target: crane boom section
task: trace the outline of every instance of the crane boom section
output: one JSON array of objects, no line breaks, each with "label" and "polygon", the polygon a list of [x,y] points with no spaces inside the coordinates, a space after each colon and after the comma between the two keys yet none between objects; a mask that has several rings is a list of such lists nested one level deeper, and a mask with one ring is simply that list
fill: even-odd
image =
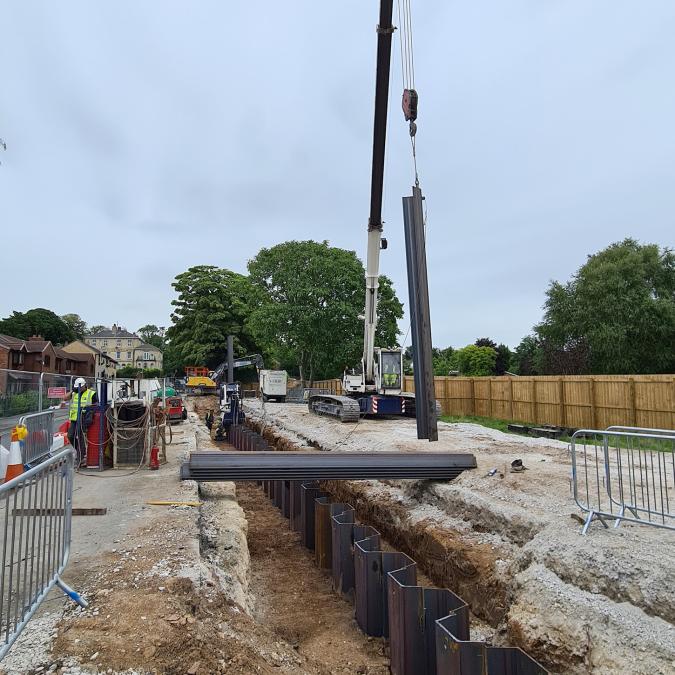
[{"label": "crane boom section", "polygon": [[392,37],[394,29],[392,22],[393,0],[381,0],[379,22],[377,29],[378,36],[373,144],[370,208],[368,227],[368,240],[366,270],[365,316],[363,361],[365,382],[372,382],[374,378],[374,352],[377,323],[378,284],[382,226],[382,209],[387,119]]}]

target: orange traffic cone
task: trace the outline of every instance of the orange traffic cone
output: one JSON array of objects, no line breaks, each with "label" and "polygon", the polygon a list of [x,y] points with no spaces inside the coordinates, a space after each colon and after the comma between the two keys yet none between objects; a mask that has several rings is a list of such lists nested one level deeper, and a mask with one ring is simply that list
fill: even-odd
[{"label": "orange traffic cone", "polygon": [[24,468],[21,455],[20,439],[25,437],[26,433],[22,433],[26,428],[17,426],[12,430],[11,437],[11,442],[9,455],[6,473],[4,478],[4,482],[8,482],[17,476],[21,475],[24,471]]}]

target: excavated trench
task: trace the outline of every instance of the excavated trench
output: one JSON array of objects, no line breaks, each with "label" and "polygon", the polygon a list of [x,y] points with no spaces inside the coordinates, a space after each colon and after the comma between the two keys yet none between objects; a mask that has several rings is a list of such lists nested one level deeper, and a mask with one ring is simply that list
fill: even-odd
[{"label": "excavated trench", "polygon": [[[393,495],[387,493],[386,486],[399,487],[407,483],[399,481],[382,481],[383,488],[374,500],[369,490],[374,483],[367,481],[326,481],[321,483],[321,489],[330,494],[333,501],[348,503],[353,506],[361,522],[375,527],[395,549],[401,551],[416,561],[421,571],[437,586],[450,588],[468,602],[474,615],[495,629],[503,624],[510,602],[509,580],[500,573],[500,550],[496,544],[476,543],[470,547],[453,531],[442,527],[430,517],[411,521],[407,508]],[[269,426],[264,428],[254,420],[247,420],[248,426],[262,434],[269,444],[281,451],[302,450],[296,444],[279,435]],[[518,537],[524,537],[523,528],[518,528]],[[495,643],[503,642],[498,635],[494,635]],[[420,481],[413,483],[419,487]]]},{"label": "excavated trench", "polygon": [[[234,483],[201,483],[200,494],[203,501],[199,525],[201,555],[218,580],[227,601],[237,606],[253,620],[262,644],[271,642],[276,648],[271,655],[281,672],[324,675],[338,674],[385,675],[389,673],[389,659],[385,641],[364,635],[355,623],[353,605],[333,591],[329,574],[315,566],[313,554],[301,545],[299,534],[290,530],[288,522],[271,503],[261,488],[250,482]],[[200,445],[231,449],[228,445],[203,438]]]},{"label": "excavated trench", "polygon": [[359,630],[353,617],[353,606],[333,591],[328,574],[316,567],[313,555],[301,546],[298,533],[290,531],[288,522],[272,504],[261,488],[252,483],[237,483],[237,499],[245,514],[248,524],[248,545],[251,558],[249,592],[253,600],[253,617],[270,628],[278,637],[288,643],[306,660],[312,672],[328,675],[334,673],[364,673],[382,675],[389,673],[389,661],[383,640],[368,638]]},{"label": "excavated trench", "polygon": [[[359,521],[377,529],[388,541],[388,545],[412,558],[434,586],[450,589],[468,603],[473,616],[485,621],[473,639],[488,639],[493,645],[517,645],[555,673],[670,673],[675,666],[671,620],[672,567],[635,560],[628,542],[638,546],[638,537],[648,538],[650,534],[623,532],[602,538],[602,546],[585,546],[561,519],[552,520],[547,510],[527,508],[533,495],[547,505],[549,484],[529,480],[529,476],[506,476],[503,493],[481,493],[483,477],[468,475],[463,481],[448,483],[413,481],[343,481],[322,483],[321,490],[330,494],[331,501],[352,504]],[[313,637],[299,629],[297,638],[289,626],[302,626],[302,619],[283,608],[306,602],[303,611],[310,605],[323,602],[321,594],[312,592],[306,597],[277,598],[281,584],[262,582],[278,578],[278,569],[289,566],[291,585],[297,586],[306,574],[319,574],[324,580],[323,592],[343,603],[352,629],[353,607],[333,594],[329,578],[315,568],[312,555],[301,547],[289,524],[258,487],[242,483],[238,495],[252,526],[264,514],[272,529],[263,528],[261,537],[249,537],[252,563],[251,586],[256,588],[254,617],[288,617],[290,621],[270,620],[279,636],[298,646],[298,653],[313,655],[303,645],[312,645]],[[278,451],[331,449],[331,430],[310,431],[306,424],[286,424],[252,408],[247,411],[247,425],[263,435],[268,444]],[[663,561],[672,560],[666,543],[655,540],[652,554]],[[565,480],[562,467],[555,463],[545,471],[551,482]],[[285,563],[288,555],[304,557],[307,569]],[[275,542],[258,550],[256,540]],[[256,581],[256,567],[267,568]],[[525,489],[522,498],[517,487],[521,483]]]}]

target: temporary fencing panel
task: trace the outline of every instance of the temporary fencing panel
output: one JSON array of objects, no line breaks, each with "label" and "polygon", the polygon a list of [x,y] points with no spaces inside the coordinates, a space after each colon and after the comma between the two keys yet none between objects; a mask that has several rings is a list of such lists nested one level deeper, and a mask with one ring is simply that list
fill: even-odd
[{"label": "temporary fencing panel", "polygon": [[597,518],[607,528],[607,520],[615,520],[615,527],[623,520],[675,530],[675,431],[668,430],[615,427],[603,431],[595,430],[579,430],[573,434],[570,445],[572,460],[572,479],[574,500],[587,515],[582,532],[586,533],[591,522]]},{"label": "temporary fencing panel", "polygon": [[48,455],[52,447],[54,430],[54,415],[53,411],[44,411],[40,413],[35,413],[21,417],[18,424],[25,426],[27,430],[27,435],[22,444],[22,460],[24,464],[32,465]]},{"label": "temporary fencing panel", "polygon": [[5,655],[52,588],[57,585],[73,600],[85,608],[88,604],[60,579],[68,560],[70,549],[74,455],[72,447],[62,451],[21,475],[0,486],[0,517],[3,529],[1,542],[3,564],[0,576],[0,659]]}]

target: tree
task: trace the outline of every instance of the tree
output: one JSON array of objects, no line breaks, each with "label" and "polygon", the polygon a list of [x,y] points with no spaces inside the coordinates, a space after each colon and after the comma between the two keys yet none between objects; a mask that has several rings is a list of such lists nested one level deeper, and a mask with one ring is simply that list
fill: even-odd
[{"label": "tree", "polygon": [[94,335],[103,330],[108,330],[108,327],[103,325],[94,325],[89,328],[89,330],[88,334],[90,335]]},{"label": "tree", "polygon": [[460,374],[466,376],[488,376],[493,375],[497,356],[497,352],[492,347],[486,346],[477,346],[474,344],[465,347],[454,352],[452,359],[453,369],[459,370]]},{"label": "tree", "polygon": [[488,347],[492,349],[496,352],[496,360],[493,375],[504,375],[505,372],[509,370],[511,363],[512,353],[508,346],[502,344],[498,344],[490,338],[484,337],[476,340],[474,345],[478,347]]},{"label": "tree", "polygon": [[178,373],[187,365],[203,365],[214,368],[227,357],[227,335],[233,335],[235,352],[241,355],[259,351],[246,324],[250,311],[253,291],[247,277],[228,270],[206,265],[190,267],[186,272],[177,275],[172,285],[179,297],[171,302],[174,308],[171,318],[173,323],[165,332],[168,341],[165,358],[165,371]]},{"label": "tree", "polygon": [[[356,366],[360,362],[363,348],[363,319],[365,289],[363,265],[354,252],[329,246],[328,242],[290,241],[260,251],[248,266],[251,281],[256,290],[254,307],[250,319],[250,329],[275,358],[293,360],[301,379],[318,379],[338,376],[344,368]],[[398,333],[397,320],[402,317],[402,307],[388,278],[380,275],[376,343],[383,347],[396,347]]]},{"label": "tree", "polygon": [[513,357],[513,353],[507,345],[503,344],[499,344],[496,348],[496,361],[495,363],[494,374],[498,376],[503,375],[511,369],[511,362]]},{"label": "tree", "polygon": [[453,358],[455,351],[451,346],[444,349],[434,347],[432,350],[432,358],[434,375],[441,376],[447,376],[451,370],[455,370],[455,366]]},{"label": "tree", "polygon": [[489,347],[497,351],[497,343],[489,338],[480,338],[475,341],[474,345],[478,347]]},{"label": "tree", "polygon": [[165,337],[166,331],[164,327],[158,327],[152,324],[148,324],[138,329],[137,333],[144,342],[152,345],[163,351],[166,343]]},{"label": "tree", "polygon": [[520,375],[539,375],[542,371],[542,361],[543,357],[541,345],[538,339],[532,335],[528,335],[523,338],[513,354],[513,368],[516,373]]},{"label": "tree", "polygon": [[534,328],[543,350],[544,370],[548,373],[659,373],[675,371],[675,256],[669,248],[661,249],[654,244],[642,245],[632,239],[626,239],[588,257],[587,261],[565,285],[553,280],[548,288],[543,321]]},{"label": "tree", "polygon": [[21,339],[27,339],[33,335],[39,335],[57,345],[65,344],[74,340],[76,336],[71,327],[52,311],[42,308],[35,308],[23,313],[14,311],[10,316],[0,321],[0,334],[6,334]]},{"label": "tree", "polygon": [[86,322],[77,314],[73,313],[65,314],[60,317],[71,329],[78,340],[82,340],[88,331]]}]

